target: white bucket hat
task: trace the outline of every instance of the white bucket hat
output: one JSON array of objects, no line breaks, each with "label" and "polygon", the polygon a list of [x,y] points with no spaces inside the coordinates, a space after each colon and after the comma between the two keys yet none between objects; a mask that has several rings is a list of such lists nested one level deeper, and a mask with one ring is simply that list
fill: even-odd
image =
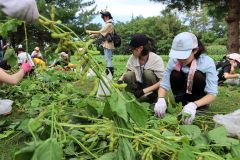
[{"label": "white bucket hat", "polygon": [[237,61],[239,64],[240,62],[240,54],[236,53],[232,53],[230,54],[229,55],[228,53],[227,58]]},{"label": "white bucket hat", "polygon": [[68,57],[68,54],[65,52],[61,52],[60,54],[60,58],[61,56],[65,57]]},{"label": "white bucket hat", "polygon": [[187,59],[190,55],[191,54],[193,49],[196,48],[198,48],[198,42],[197,37],[193,34],[189,32],[183,32],[175,36],[175,37],[172,43],[172,46],[169,55],[170,58],[179,59]]},{"label": "white bucket hat", "polygon": [[23,48],[22,44],[20,44],[19,43],[18,48]]}]

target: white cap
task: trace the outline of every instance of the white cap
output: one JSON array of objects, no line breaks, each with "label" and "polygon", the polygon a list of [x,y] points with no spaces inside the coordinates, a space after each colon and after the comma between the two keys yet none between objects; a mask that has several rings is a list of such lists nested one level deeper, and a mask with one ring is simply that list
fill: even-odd
[{"label": "white cap", "polygon": [[62,52],[61,51],[60,56],[67,57],[68,57],[68,54],[64,52]]},{"label": "white cap", "polygon": [[190,55],[191,54],[193,49],[196,48],[198,48],[198,42],[197,37],[193,34],[189,32],[183,32],[175,36],[175,37],[172,43],[172,46],[169,55],[169,57],[177,59],[187,59]]},{"label": "white cap", "polygon": [[19,43],[18,48],[23,48],[22,44],[20,44]]},{"label": "white cap", "polygon": [[239,64],[240,62],[240,55],[237,53],[230,53],[232,54],[228,54],[227,57],[227,58],[237,61]]}]

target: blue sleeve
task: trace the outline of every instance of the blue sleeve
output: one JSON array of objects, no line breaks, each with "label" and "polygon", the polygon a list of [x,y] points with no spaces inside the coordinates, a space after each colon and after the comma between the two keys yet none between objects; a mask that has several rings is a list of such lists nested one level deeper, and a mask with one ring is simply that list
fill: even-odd
[{"label": "blue sleeve", "polygon": [[208,66],[207,68],[206,66],[206,83],[205,92],[210,93],[208,94],[212,94],[216,96],[218,93],[218,78],[216,68],[214,63],[212,59],[210,61],[209,59]]},{"label": "blue sleeve", "polygon": [[175,64],[174,60],[170,58],[168,62],[167,66],[163,74],[163,77],[161,82],[160,83],[160,87],[165,88],[163,89],[167,90],[171,89],[170,80],[170,75],[173,69]]}]

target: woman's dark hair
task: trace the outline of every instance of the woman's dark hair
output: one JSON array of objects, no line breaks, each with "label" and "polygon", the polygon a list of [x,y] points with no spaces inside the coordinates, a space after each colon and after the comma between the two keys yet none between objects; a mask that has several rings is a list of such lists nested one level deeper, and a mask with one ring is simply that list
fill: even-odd
[{"label": "woman's dark hair", "polygon": [[26,51],[22,48],[18,48],[17,51],[18,52],[23,51],[21,52],[25,52]]},{"label": "woman's dark hair", "polygon": [[110,12],[106,11],[102,11],[100,12],[102,20],[105,16],[107,17],[108,15],[109,19],[113,19],[113,18]]},{"label": "woman's dark hair", "polygon": [[155,49],[155,42],[152,38],[148,37],[148,43],[147,44],[143,46],[143,49],[141,53],[141,56],[145,56],[149,54],[150,51],[153,52],[157,51]]},{"label": "woman's dark hair", "polygon": [[202,42],[200,41],[198,37],[197,36],[198,44],[198,51],[194,56],[197,60],[202,53],[206,53],[206,50]]}]

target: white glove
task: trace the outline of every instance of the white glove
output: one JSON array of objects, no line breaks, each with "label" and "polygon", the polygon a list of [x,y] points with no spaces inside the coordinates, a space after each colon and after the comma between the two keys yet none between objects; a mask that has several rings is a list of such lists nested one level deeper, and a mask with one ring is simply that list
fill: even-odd
[{"label": "white glove", "polygon": [[182,114],[182,119],[184,124],[191,124],[193,121],[195,117],[197,106],[195,103],[191,102],[186,105],[184,107],[181,114]]},{"label": "white glove", "polygon": [[155,114],[159,117],[164,117],[166,112],[167,107],[166,102],[164,98],[159,98],[156,104],[155,105],[154,110]]},{"label": "white glove", "polygon": [[2,6],[2,8],[3,12],[9,16],[11,16],[15,18],[18,18],[24,20],[28,22],[32,22],[38,19],[39,15],[39,14],[35,0],[0,0],[0,6]]},{"label": "white glove", "polygon": [[0,115],[5,115],[11,113],[13,101],[8,99],[2,99],[4,100],[0,100]]}]

